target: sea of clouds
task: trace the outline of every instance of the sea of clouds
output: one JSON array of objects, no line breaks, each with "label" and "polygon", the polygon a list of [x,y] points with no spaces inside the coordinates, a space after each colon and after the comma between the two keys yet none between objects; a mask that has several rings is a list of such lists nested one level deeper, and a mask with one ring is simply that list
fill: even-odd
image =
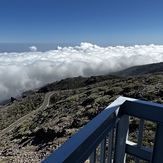
[{"label": "sea of clouds", "polygon": [[123,46],[115,46],[101,47],[88,43],[82,43],[78,46],[70,47],[57,47],[57,49],[44,52],[38,52],[37,47],[33,46],[29,47],[30,52],[17,53],[19,52],[4,53],[0,53],[0,102],[13,96],[15,97],[19,95],[24,91],[37,88],[47,83],[62,79],[67,77],[82,76],[89,76],[94,75],[107,74],[111,72],[118,71],[132,66],[152,63],[163,62],[163,45],[138,45],[125,47]]}]

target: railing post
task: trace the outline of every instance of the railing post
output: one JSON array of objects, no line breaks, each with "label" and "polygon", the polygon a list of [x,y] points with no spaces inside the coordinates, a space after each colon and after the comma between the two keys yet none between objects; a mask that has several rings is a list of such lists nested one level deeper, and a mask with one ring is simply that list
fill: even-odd
[{"label": "railing post", "polygon": [[127,137],[128,139],[128,134],[129,120],[129,116],[127,115],[123,115],[119,122],[118,122],[116,130],[115,148],[114,159],[114,163],[124,163],[125,161],[125,155],[126,141]]},{"label": "railing post", "polygon": [[162,163],[163,161],[163,151],[162,153],[163,145],[163,125],[159,124],[158,123],[157,127],[155,139],[153,154],[152,159],[152,163]]},{"label": "railing post", "polygon": [[[163,163],[162,151],[163,147],[163,105],[128,98],[120,97],[113,103],[109,106],[95,118],[84,127],[61,147],[48,157],[44,162],[48,163],[53,162],[59,163],[63,162],[65,163],[74,162],[78,163],[83,162],[89,157],[90,159],[90,163],[95,163],[99,156],[96,159],[96,149],[101,141],[101,143],[100,162],[115,163],[126,163],[126,153],[135,157],[136,157],[135,162],[139,162],[139,159],[147,161],[153,163]],[[152,149],[142,146],[142,141],[144,120],[148,120],[157,123],[157,129],[156,133],[155,138],[154,148]],[[138,142],[137,144],[132,142],[125,142],[128,138],[129,122],[129,116],[133,116],[140,119]],[[108,148],[108,154],[105,152],[106,148]],[[109,138],[107,137],[109,132]],[[106,146],[108,142],[108,147]]]}]

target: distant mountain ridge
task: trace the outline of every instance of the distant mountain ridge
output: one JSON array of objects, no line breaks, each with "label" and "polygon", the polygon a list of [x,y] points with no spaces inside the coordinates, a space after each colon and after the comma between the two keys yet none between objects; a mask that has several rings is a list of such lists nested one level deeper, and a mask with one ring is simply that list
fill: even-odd
[{"label": "distant mountain ridge", "polygon": [[146,74],[159,72],[163,72],[163,62],[159,62],[161,63],[155,63],[143,65],[135,66],[128,68],[124,70],[112,73],[110,74],[114,75],[123,76],[128,76],[141,75]]},{"label": "distant mountain ridge", "polygon": [[[148,74],[153,73],[163,72],[163,62],[161,62],[159,63],[148,64],[146,65],[134,66],[121,71],[111,73],[107,75],[94,76],[88,77],[83,77],[81,76],[77,77],[73,77],[64,79],[50,83],[46,84],[46,85],[39,88],[37,92],[42,93],[59,90],[74,89],[81,87],[84,87],[90,84],[94,84],[100,82],[114,79],[119,77],[116,76],[131,76]],[[28,90],[30,91],[23,92],[22,95],[23,96],[36,92],[36,90]],[[3,105],[9,103],[11,99],[9,99],[0,103],[1,104]]]},{"label": "distant mountain ridge", "polygon": [[97,83],[108,80],[112,80],[116,78],[120,78],[121,77],[117,77],[113,75],[101,75],[99,76],[83,77],[82,76],[69,78],[63,79],[62,80],[51,83],[48,84],[42,87],[38,90],[39,93],[43,93],[51,91],[62,90],[70,89],[74,89],[83,87]]}]

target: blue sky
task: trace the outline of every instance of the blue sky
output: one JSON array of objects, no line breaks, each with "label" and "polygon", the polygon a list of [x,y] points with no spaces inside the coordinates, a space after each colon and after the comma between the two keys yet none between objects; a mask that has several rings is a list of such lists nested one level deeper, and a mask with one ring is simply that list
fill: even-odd
[{"label": "blue sky", "polygon": [[81,42],[88,42],[102,46],[113,45],[122,45],[147,44],[163,44],[163,0],[0,0],[0,43],[55,43],[78,44]]}]

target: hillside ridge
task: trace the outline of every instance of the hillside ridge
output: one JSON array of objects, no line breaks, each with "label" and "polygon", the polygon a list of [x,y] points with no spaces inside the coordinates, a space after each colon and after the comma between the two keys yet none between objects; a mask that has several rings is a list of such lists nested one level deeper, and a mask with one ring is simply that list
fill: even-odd
[{"label": "hillside ridge", "polygon": [[[0,130],[2,130],[18,119],[34,111],[42,105],[46,93],[52,91],[56,91],[51,97],[49,106],[42,109],[32,115],[21,124],[10,131],[1,136],[0,141],[0,162],[21,162],[40,162],[47,157],[69,138],[77,132],[77,131],[91,120],[119,96],[124,96],[144,100],[151,101],[163,104],[163,72],[156,72],[143,75],[129,76],[121,76],[107,75],[87,77],[82,77],[68,78],[52,83],[48,84],[36,91],[31,91],[24,93],[22,97],[3,107],[0,111]],[[151,128],[151,123],[145,133],[147,138],[150,133],[150,140],[143,140],[143,143],[147,143],[150,147],[152,140]],[[135,132],[137,132],[135,126],[137,126],[137,122],[133,121],[130,127],[131,131],[130,132],[131,139],[134,139]]]},{"label": "hillside ridge", "polygon": [[141,75],[146,74],[159,72],[163,72],[163,62],[159,62],[161,63],[155,63],[143,65],[135,66],[133,66],[124,70],[116,72],[111,73],[112,75],[125,76],[130,76]]}]

